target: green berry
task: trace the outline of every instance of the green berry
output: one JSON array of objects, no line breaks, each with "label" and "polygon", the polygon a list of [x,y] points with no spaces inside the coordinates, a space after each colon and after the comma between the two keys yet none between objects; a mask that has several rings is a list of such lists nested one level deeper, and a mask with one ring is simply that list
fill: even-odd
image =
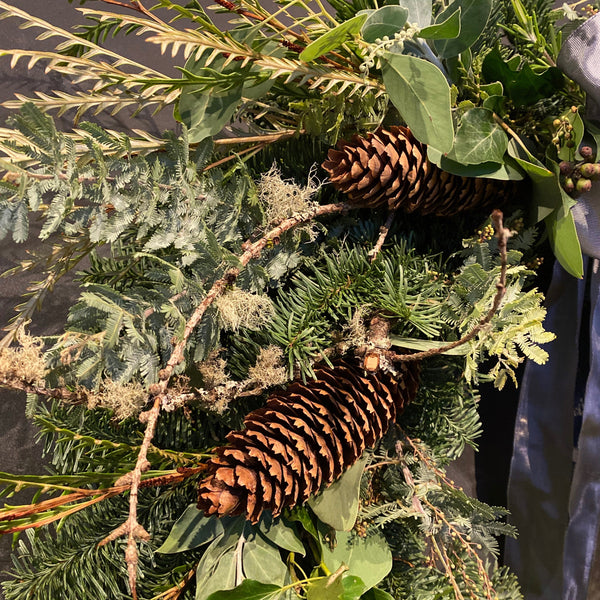
[{"label": "green berry", "polygon": [[590,191],[592,187],[592,181],[589,179],[581,177],[577,182],[576,187],[576,191],[579,193],[585,193]]}]

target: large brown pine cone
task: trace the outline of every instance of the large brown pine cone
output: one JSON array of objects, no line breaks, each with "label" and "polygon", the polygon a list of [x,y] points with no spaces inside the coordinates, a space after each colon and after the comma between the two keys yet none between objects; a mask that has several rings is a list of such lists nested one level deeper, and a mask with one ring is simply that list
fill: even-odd
[{"label": "large brown pine cone", "polygon": [[426,146],[415,139],[409,129],[399,126],[393,126],[386,128],[381,128],[365,137],[354,135],[349,142],[340,139],[336,149],[329,149],[328,158],[321,166],[329,173],[331,184],[348,196],[348,201],[358,207],[398,209],[410,213],[414,212],[424,215],[450,216],[461,212],[482,208],[501,207],[508,199],[514,196],[517,186],[514,182],[457,176],[443,171],[427,159]]},{"label": "large brown pine cone", "polygon": [[401,363],[396,376],[380,371],[376,373],[364,372],[357,364],[339,360],[332,368],[324,366],[315,370],[317,378],[306,383],[295,381],[286,390],[272,395],[264,407],[249,413],[245,419],[245,429],[227,435],[228,445],[216,449],[217,456],[209,461],[209,475],[200,483],[198,506],[207,515],[245,515],[248,520],[256,522],[265,508],[277,516],[286,508],[302,503],[321,489],[328,486],[359,459],[364,450],[377,442],[417,393],[419,366],[417,362]]}]

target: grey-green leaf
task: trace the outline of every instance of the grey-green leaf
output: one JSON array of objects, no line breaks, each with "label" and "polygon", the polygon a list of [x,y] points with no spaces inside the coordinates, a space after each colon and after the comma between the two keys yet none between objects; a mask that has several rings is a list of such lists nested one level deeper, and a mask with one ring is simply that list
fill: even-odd
[{"label": "grey-green leaf", "polygon": [[416,23],[419,28],[423,28],[428,26],[431,24],[432,16],[432,0],[399,0],[398,5],[407,9],[408,9],[408,20],[411,24]]},{"label": "grey-green leaf", "polygon": [[399,6],[389,5],[381,8],[377,10],[368,17],[361,29],[361,34],[364,40],[370,43],[374,43],[377,38],[383,38],[384,36],[393,37],[395,33],[402,29],[407,20],[408,13],[408,9]]},{"label": "grey-green leaf", "polygon": [[281,588],[276,585],[266,584],[248,579],[245,579],[241,584],[233,589],[224,591],[218,591],[211,594],[207,600],[265,600],[274,596],[278,593]]},{"label": "grey-green leaf", "polygon": [[452,39],[457,37],[460,35],[461,27],[461,8],[451,14],[446,20],[424,28],[419,32],[418,37],[435,40],[442,39]]},{"label": "grey-green leaf", "polygon": [[340,531],[352,529],[355,523],[359,507],[359,495],[361,478],[367,461],[367,457],[363,457],[328,488],[308,501],[309,506],[321,521]]},{"label": "grey-green leaf", "polygon": [[476,107],[469,110],[464,114],[457,132],[453,150],[448,157],[462,164],[477,164],[485,162],[501,163],[508,146],[508,138],[502,127],[495,122],[492,112],[488,109]]},{"label": "grey-green leaf", "polygon": [[358,34],[367,18],[367,14],[363,14],[354,17],[340,24],[309,44],[299,55],[301,61],[309,62],[327,53],[337,49],[353,35]]},{"label": "grey-green leaf", "polygon": [[573,276],[580,279],[583,277],[583,261],[581,249],[577,234],[573,217],[571,212],[562,207],[549,215],[545,220],[551,246],[556,257],[564,269]]},{"label": "grey-green leaf", "polygon": [[278,546],[284,549],[304,556],[306,552],[305,547],[298,537],[293,525],[282,518],[272,519],[270,513],[264,513],[259,525],[260,532],[269,540]]},{"label": "grey-green leaf", "polygon": [[477,39],[483,31],[485,27],[491,12],[493,0],[455,0],[441,13],[436,17],[436,23],[441,23],[447,20],[451,14],[461,9],[461,30],[459,36],[453,39],[439,40],[435,41],[435,48],[438,55],[442,58],[447,58],[457,56],[471,46]]},{"label": "grey-green leaf", "polygon": [[342,565],[348,566],[348,574],[360,577],[367,589],[376,585],[390,572],[392,565],[392,553],[384,536],[380,531],[376,531],[363,538],[351,532],[336,532],[336,546],[331,550],[328,543],[322,543],[322,558],[329,571],[334,572]]},{"label": "grey-green leaf", "polygon": [[166,554],[181,552],[196,548],[212,541],[224,533],[223,521],[214,517],[205,517],[203,513],[194,504],[187,507],[183,514],[175,523],[164,543],[155,551]]},{"label": "grey-green leaf", "polygon": [[502,164],[491,162],[486,162],[475,165],[464,165],[450,158],[433,148],[428,147],[428,159],[445,171],[457,175],[467,177],[484,177],[489,179],[506,180],[523,180],[524,176],[518,167],[510,157],[505,156]]},{"label": "grey-green leaf", "polygon": [[443,73],[434,65],[426,60],[406,55],[386,53],[382,71],[384,83],[390,99],[418,140],[435,148],[446,154],[453,148],[454,135],[450,99],[450,88]]},{"label": "grey-green leaf", "polygon": [[268,584],[284,585],[286,576],[288,571],[286,566],[282,561],[278,549],[259,534],[255,533],[248,538],[243,548],[243,573],[246,578]]}]

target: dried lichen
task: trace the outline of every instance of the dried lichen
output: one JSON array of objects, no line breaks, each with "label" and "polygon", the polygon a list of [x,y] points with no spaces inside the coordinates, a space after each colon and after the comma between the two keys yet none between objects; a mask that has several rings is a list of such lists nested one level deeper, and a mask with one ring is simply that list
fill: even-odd
[{"label": "dried lichen", "polygon": [[258,197],[264,208],[266,220],[268,225],[279,223],[295,214],[304,212],[315,205],[311,199],[320,187],[320,183],[310,171],[306,186],[300,186],[292,180],[283,180],[277,166],[273,165],[270,170],[262,175],[258,185]]},{"label": "dried lichen", "polygon": [[288,379],[288,372],[283,363],[283,353],[282,349],[276,346],[270,346],[261,349],[255,365],[249,369],[249,379],[253,384],[257,384],[264,388],[284,384]]},{"label": "dried lichen", "polygon": [[215,302],[217,308],[224,328],[232,331],[236,331],[242,328],[253,330],[257,330],[267,323],[272,317],[274,310],[273,303],[267,296],[250,293],[235,287],[218,298]]},{"label": "dried lichen", "polygon": [[43,388],[45,384],[44,377],[46,370],[42,352],[43,344],[40,338],[32,337],[22,330],[16,335],[20,346],[5,348],[0,348],[0,378],[4,383],[19,381],[35,387]]},{"label": "dried lichen", "polygon": [[104,408],[113,411],[116,419],[122,420],[138,414],[142,410],[148,399],[148,393],[139,382],[129,382],[124,384],[110,380],[104,380],[101,392],[88,395],[88,408],[92,409],[97,408]]}]

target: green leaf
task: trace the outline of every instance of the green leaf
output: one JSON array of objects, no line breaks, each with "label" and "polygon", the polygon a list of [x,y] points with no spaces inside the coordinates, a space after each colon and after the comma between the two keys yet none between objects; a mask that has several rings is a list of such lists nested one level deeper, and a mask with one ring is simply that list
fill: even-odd
[{"label": "green leaf", "polygon": [[[427,340],[412,338],[405,338],[398,336],[391,335],[389,339],[392,346],[420,351],[425,351],[439,348],[448,344],[448,342]],[[468,345],[463,345],[442,353],[446,355],[467,355],[470,351]]]},{"label": "green leaf", "polygon": [[224,521],[215,517],[205,517],[203,513],[194,504],[188,506],[180,518],[176,521],[167,538],[161,546],[156,552],[167,554],[181,552],[193,549],[212,541],[224,533]]},{"label": "green leaf", "polygon": [[503,85],[505,92],[517,106],[525,106],[533,104],[543,98],[548,98],[562,88],[564,78],[560,70],[554,67],[550,67],[540,74],[534,73],[529,64],[526,64],[518,71],[519,61],[512,59],[508,61],[504,60],[498,48],[495,48],[485,56],[482,66],[482,76],[489,83],[500,81]]},{"label": "green leaf", "polygon": [[314,524],[310,513],[305,506],[300,506],[295,508],[289,513],[288,517],[290,521],[296,521],[300,523],[306,532],[310,534],[317,541],[319,538],[318,532]]},{"label": "green leaf", "polygon": [[447,58],[457,56],[469,48],[478,38],[483,31],[485,27],[491,12],[493,0],[456,0],[436,17],[436,24],[446,22],[451,15],[461,9],[461,13],[460,22],[461,22],[460,33],[455,39],[437,40],[434,43],[437,53],[440,58]]},{"label": "green leaf", "polygon": [[257,532],[248,537],[246,542],[243,546],[243,569],[244,577],[267,584],[284,585],[288,571],[286,566],[282,561],[277,547],[273,545]]},{"label": "green leaf", "polygon": [[561,207],[546,217],[545,221],[551,246],[556,257],[564,269],[573,276],[580,279],[583,277],[583,259],[580,245],[577,234],[573,217],[571,212]]},{"label": "green leaf", "polygon": [[373,587],[364,594],[361,598],[361,600],[394,600],[394,597],[385,591],[375,587]]},{"label": "green leaf", "polygon": [[503,165],[493,162],[485,162],[475,165],[464,165],[448,157],[432,147],[427,147],[427,153],[428,159],[445,171],[457,175],[467,177],[483,177],[491,179],[504,180],[523,180],[524,176],[511,158],[505,156]]},{"label": "green leaf", "polygon": [[416,23],[419,28],[425,28],[431,24],[432,14],[432,0],[400,0],[396,3],[402,7],[408,9],[408,20],[411,24]]},{"label": "green leaf", "polygon": [[451,159],[463,164],[477,164],[485,162],[501,163],[508,146],[508,138],[505,132],[494,120],[492,112],[484,108],[476,108],[471,109],[464,113],[459,127],[457,131],[453,151],[448,155]]},{"label": "green leaf", "polygon": [[301,61],[309,62],[327,53],[337,49],[348,40],[348,38],[360,32],[362,26],[369,15],[363,14],[354,17],[332,29],[316,40],[312,42],[300,53],[299,57]]},{"label": "green leaf", "polygon": [[458,38],[461,30],[461,19],[462,9],[460,8],[454,12],[444,21],[424,28],[418,33],[418,37],[435,40]]},{"label": "green leaf", "polygon": [[579,155],[578,150],[584,137],[585,129],[583,121],[578,111],[573,113],[570,108],[562,115],[567,117],[573,128],[571,132],[572,140],[574,144],[572,149],[563,144],[558,152],[558,158],[562,160],[575,162],[575,160],[581,160],[582,157]]},{"label": "green leaf", "polygon": [[384,36],[393,37],[395,33],[402,30],[407,19],[408,13],[408,9],[398,6],[391,5],[385,6],[377,10],[368,17],[361,29],[361,34],[364,40],[370,43],[374,43],[377,38],[382,39]]},{"label": "green leaf", "polygon": [[533,202],[534,212],[533,219],[537,222],[545,218],[561,206],[563,202],[561,192],[561,188],[557,175],[548,169],[530,153],[520,146],[514,140],[510,140],[508,147],[508,152],[529,177],[532,183],[532,191],[531,195]]},{"label": "green leaf", "polygon": [[337,572],[328,577],[324,577],[310,583],[307,590],[307,600],[358,600],[365,590],[365,585],[358,577],[350,575],[344,572]]},{"label": "green leaf", "polygon": [[406,55],[386,53],[382,69],[383,79],[390,99],[418,140],[445,153],[451,150],[454,138],[450,99],[450,88],[442,72],[434,65],[426,60]]},{"label": "green leaf", "polygon": [[384,535],[379,531],[370,532],[365,538],[360,537],[354,533],[338,531],[336,535],[336,545],[332,550],[327,543],[322,542],[322,559],[324,563],[331,572],[335,572],[343,565],[347,565],[349,574],[359,577],[368,589],[379,583],[390,571],[392,567],[392,554]]},{"label": "green leaf", "polygon": [[215,592],[210,595],[207,600],[265,600],[279,593],[281,589],[278,585],[266,584],[246,578],[242,583],[233,589]]},{"label": "green leaf", "polygon": [[306,552],[305,547],[298,537],[293,526],[289,524],[282,518],[272,519],[271,513],[263,513],[259,526],[260,532],[269,540],[278,546],[284,549],[304,556]]},{"label": "green leaf", "polygon": [[354,526],[359,508],[359,501],[360,483],[368,457],[363,457],[351,467],[337,480],[331,486],[315,497],[309,499],[308,504],[320,520],[337,530],[349,531]]}]

